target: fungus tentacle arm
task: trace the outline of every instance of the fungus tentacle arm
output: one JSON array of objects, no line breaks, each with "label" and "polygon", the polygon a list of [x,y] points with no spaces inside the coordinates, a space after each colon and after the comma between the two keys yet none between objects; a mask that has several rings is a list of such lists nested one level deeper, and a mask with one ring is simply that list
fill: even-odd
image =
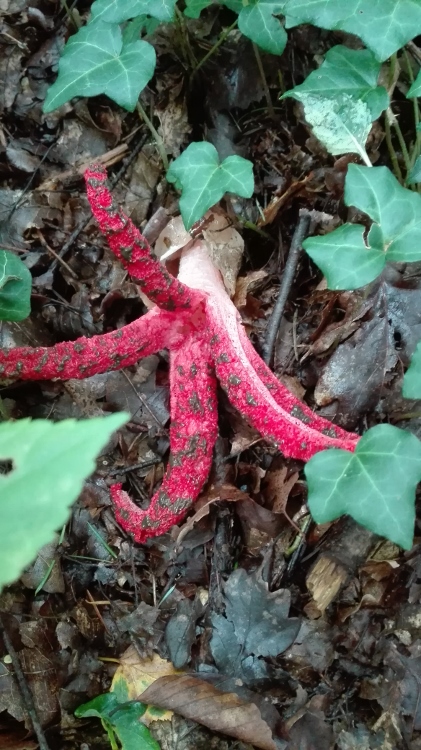
[{"label": "fungus tentacle arm", "polygon": [[176,315],[155,308],[142,317],[118,330],[88,338],[82,337],[74,341],[61,342],[51,347],[19,347],[12,349],[0,349],[0,377],[36,380],[45,380],[57,378],[63,380],[74,378],[81,379],[112,370],[135,364],[140,358],[183,341],[186,329],[189,325],[189,318],[186,313]]},{"label": "fungus tentacle arm", "polygon": [[171,424],[170,433],[171,453],[167,470],[160,488],[155,494],[146,510],[138,508],[119,484],[111,486],[111,493],[115,508],[116,518],[124,529],[133,535],[134,539],[140,543],[152,536],[163,533],[182,520],[200,493],[208,477],[212,463],[213,448],[217,437],[217,414],[216,381],[213,369],[209,364],[209,352],[204,341],[194,334],[186,340],[181,349],[173,350],[171,354]]},{"label": "fungus tentacle arm", "polygon": [[87,194],[91,209],[101,231],[105,236],[111,250],[139,285],[148,298],[162,308],[167,310],[190,309],[203,301],[201,294],[185,285],[169,273],[165,267],[154,255],[150,245],[131,220],[114,201],[107,185],[107,172],[101,165],[92,165],[85,173]]},{"label": "fungus tentacle arm", "polygon": [[287,387],[280,382],[274,374],[257,353],[247,335],[243,327],[240,322],[238,328],[241,343],[245,354],[259,378],[270,392],[271,395],[278,405],[287,410],[292,415],[296,414],[302,422],[307,422],[311,428],[322,432],[328,430],[331,434],[335,433],[337,438],[347,441],[352,437],[357,441],[359,437],[334,424],[313,412],[311,408],[301,401],[289,391]]}]

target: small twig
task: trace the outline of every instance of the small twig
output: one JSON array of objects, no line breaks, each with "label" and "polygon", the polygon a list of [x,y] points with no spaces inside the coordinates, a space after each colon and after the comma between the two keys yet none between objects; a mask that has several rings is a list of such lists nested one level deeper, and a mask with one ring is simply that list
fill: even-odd
[{"label": "small twig", "polygon": [[50,247],[39,229],[37,229],[36,233],[41,243],[47,250],[56,260],[58,262],[63,266],[74,279],[78,280],[78,276],[68,264],[56,253],[54,249]]},{"label": "small twig", "polygon": [[297,267],[303,241],[309,230],[311,218],[308,212],[305,209],[300,211],[299,220],[292,239],[290,249],[283,273],[278,296],[272,313],[268,322],[265,341],[263,347],[263,358],[266,364],[270,364],[281,321],[290,290],[293,282]]},{"label": "small twig", "polygon": [[21,666],[18,654],[15,650],[6,628],[3,616],[0,613],[0,623],[4,645],[11,659],[15,675],[24,706],[30,718],[39,746],[39,750],[50,750],[36,710],[32,694],[29,688]]},{"label": "small twig", "polygon": [[270,92],[265,73],[259,49],[257,45],[253,41],[253,50],[259,71],[260,76],[266,100],[269,114],[272,120],[276,120],[276,116],[271,97]]},{"label": "small twig", "polygon": [[109,476],[113,476],[125,474],[133,471],[141,469],[150,468],[159,464],[162,463],[162,458],[157,456],[155,458],[143,461],[143,462],[131,465],[127,467],[121,467],[113,470],[109,472]]}]

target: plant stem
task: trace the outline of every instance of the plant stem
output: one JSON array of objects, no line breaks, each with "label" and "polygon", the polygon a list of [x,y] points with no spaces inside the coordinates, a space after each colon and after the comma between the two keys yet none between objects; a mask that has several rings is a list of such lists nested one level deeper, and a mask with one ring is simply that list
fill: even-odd
[{"label": "plant stem", "polygon": [[153,124],[147,115],[139,101],[136,106],[139,115],[143,120],[149,129],[154,139],[164,167],[165,171],[167,171],[169,167],[169,164],[163,141],[155,128]]},{"label": "plant stem", "polygon": [[366,165],[366,166],[371,167],[373,166],[364,148],[362,148],[360,152],[359,151],[360,156]]},{"label": "plant stem", "polygon": [[265,74],[263,65],[260,53],[258,46],[253,41],[253,49],[259,71],[260,76],[262,83],[267,103],[268,111],[271,119],[275,120],[276,118],[275,112],[271,98],[269,87],[267,81]]},{"label": "plant stem", "polygon": [[405,165],[407,172],[407,177],[411,169],[411,164],[407,147],[399,124],[397,118],[393,114],[392,124],[395,130],[401,149]]},{"label": "plant stem", "polygon": [[222,32],[218,40],[208,52],[198,63],[194,69],[192,75],[196,74],[197,72],[223,43],[228,36],[231,31],[236,27],[238,21],[237,19],[223,32]]},{"label": "plant stem", "polygon": [[197,63],[194,53],[191,47],[188,32],[186,28],[185,19],[182,13],[176,5],[175,8],[175,19],[178,27],[180,31],[180,40],[183,51],[184,56],[189,65],[194,69]]},{"label": "plant stem", "polygon": [[[415,133],[415,141],[410,158],[412,168],[417,158],[420,153],[421,147],[421,134],[417,128],[420,122],[420,110],[418,104],[418,97],[412,97],[414,113]],[[408,53],[406,49],[404,49],[404,54],[407,67],[408,75],[411,85],[414,81],[414,76],[412,68]]]},{"label": "plant stem", "polygon": [[385,115],[385,132],[386,142],[388,149],[390,158],[392,163],[393,171],[395,175],[401,184],[403,183],[403,178],[396,152],[394,148],[391,136],[390,122],[389,121],[388,113],[386,110]]}]

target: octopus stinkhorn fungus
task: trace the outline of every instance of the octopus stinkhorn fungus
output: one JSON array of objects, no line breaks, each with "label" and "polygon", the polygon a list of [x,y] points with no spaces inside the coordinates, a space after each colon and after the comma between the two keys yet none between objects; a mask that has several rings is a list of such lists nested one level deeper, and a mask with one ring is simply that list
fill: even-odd
[{"label": "octopus stinkhorn fungus", "polygon": [[106,170],[98,165],[93,165],[85,173],[88,197],[93,214],[112,251],[156,306],[137,320],[114,332],[57,344],[51,347],[21,347],[0,351],[0,375],[23,379],[83,378],[132,365],[142,358],[164,348],[170,351],[171,451],[168,467],[160,488],[154,495],[146,511],[137,507],[119,483],[110,487],[117,520],[140,543],[151,537],[164,533],[183,518],[200,493],[210,472],[213,450],[217,435],[217,381],[221,384],[231,402],[266,439],[276,445],[285,456],[307,460],[320,450],[333,447],[354,451],[359,436],[341,429],[313,412],[282,385],[257,354],[243,329],[239,314],[226,291],[219,273],[210,260],[204,242],[197,241],[182,253],[178,278],[173,277],[154,255],[147,241],[114,201],[106,185]]}]

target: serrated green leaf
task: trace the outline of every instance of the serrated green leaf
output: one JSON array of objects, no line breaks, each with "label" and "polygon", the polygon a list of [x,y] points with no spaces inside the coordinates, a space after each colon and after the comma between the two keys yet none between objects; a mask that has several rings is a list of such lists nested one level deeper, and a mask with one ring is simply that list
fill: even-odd
[{"label": "serrated green leaf", "polygon": [[421,479],[421,442],[412,434],[383,423],[368,430],[358,443],[354,454],[344,450],[332,449],[320,452],[311,458],[304,469],[308,484],[308,503],[312,516],[317,523],[327,523],[346,513],[360,524],[406,549],[410,549],[412,544],[415,514],[415,487]]},{"label": "serrated green leaf", "polygon": [[59,73],[56,81],[49,89],[44,105],[44,112],[50,112],[76,96],[93,96],[105,94],[127,110],[134,111],[140,93],[153,75],[156,62],[155,50],[147,41],[139,40],[123,46],[122,32],[118,26],[109,24],[100,20],[91,23],[79,30],[66,44],[59,62]]},{"label": "serrated green leaf", "polygon": [[324,98],[333,99],[344,94],[355,99],[360,99],[366,103],[370,111],[372,120],[377,119],[383,110],[389,106],[389,99],[386,89],[382,86],[378,86],[377,82],[380,71],[380,64],[370,50],[354,50],[341,45],[337,45],[328,51],[323,62],[319,68],[308,76],[303,83],[286,92],[281,98],[292,97],[302,101],[302,94],[320,95]]},{"label": "serrated green leaf", "polygon": [[385,60],[410,40],[421,33],[421,0],[288,0],[285,7],[286,23],[286,29],[302,23],[310,23],[319,27],[334,30],[342,30],[359,36],[364,42],[375,54],[380,61]]},{"label": "serrated green leaf", "polygon": [[345,201],[348,206],[354,206],[365,213],[380,226],[384,240],[383,248],[386,254],[386,260],[390,262],[411,262],[421,259],[421,196],[416,193],[401,186],[390,170],[386,167],[377,167],[369,168],[351,163],[348,168],[345,184]]},{"label": "serrated green leaf", "polygon": [[408,369],[404,376],[402,393],[404,398],[413,399],[421,399],[421,342],[419,342],[413,355]]},{"label": "serrated green leaf", "polygon": [[421,182],[421,156],[418,156],[411,170],[407,180],[407,184],[415,184]]},{"label": "serrated green leaf", "polygon": [[21,321],[30,315],[30,301],[32,282],[31,273],[19,257],[8,251],[0,249],[0,320],[17,321]]},{"label": "serrated green leaf", "polygon": [[273,2],[273,0],[257,0],[257,2],[249,4],[242,8],[238,18],[238,27],[243,34],[254,42],[265,51],[273,54],[280,55],[284,51],[287,41],[287,35],[280,21],[276,16],[282,13],[285,5],[285,0],[280,0]]},{"label": "serrated green leaf", "polygon": [[127,421],[128,414],[116,414],[105,418],[96,418],[80,422],[70,419],[55,423],[45,420],[34,420],[24,419],[0,424],[0,461],[12,461],[12,469],[6,474],[0,475],[0,587],[15,580],[26,565],[31,562],[40,548],[52,540],[55,531],[66,522],[70,507],[82,489],[83,481],[95,470],[95,458],[112,433]]},{"label": "serrated green leaf", "polygon": [[325,98],[321,96],[301,92],[300,99],[303,105],[306,119],[313,129],[315,135],[323,144],[331,154],[336,155],[347,153],[358,153],[364,161],[368,160],[365,150],[365,144],[371,128],[371,113],[367,105],[364,101],[354,98],[346,94],[340,94],[334,99]]},{"label": "serrated green leaf", "polygon": [[206,212],[209,208],[219,201],[226,192],[234,193],[242,197],[250,198],[254,190],[253,167],[251,162],[239,156],[229,156],[221,163],[216,149],[212,144],[205,142],[191,143],[186,150],[171,164],[167,174],[167,180],[175,184],[178,189],[182,190],[182,195],[180,199],[180,210],[186,229],[190,229]]},{"label": "serrated green leaf", "polygon": [[386,262],[384,252],[374,247],[367,247],[364,241],[365,228],[361,225],[345,224],[329,234],[324,236],[307,238],[303,243],[304,249],[321,270],[326,278],[329,289],[338,290],[353,290],[370,283],[382,272]]},{"label": "serrated green leaf", "polygon": [[195,19],[199,18],[202,11],[203,10],[211,5],[213,0],[186,0],[186,7],[184,11],[184,15],[191,18]]},{"label": "serrated green leaf", "polygon": [[141,716],[145,713],[147,707],[139,701],[133,701],[126,704],[120,702],[116,694],[111,692],[99,696],[76,709],[75,714],[78,718],[98,717],[102,720],[110,736],[110,729],[117,736],[121,743],[122,750],[160,750],[160,746],[152,736],[149,730],[140,720]]},{"label": "serrated green leaf", "polygon": [[118,24],[141,15],[148,15],[162,22],[173,20],[176,0],[95,0],[91,7],[92,18],[96,20],[100,19],[108,23]]}]

